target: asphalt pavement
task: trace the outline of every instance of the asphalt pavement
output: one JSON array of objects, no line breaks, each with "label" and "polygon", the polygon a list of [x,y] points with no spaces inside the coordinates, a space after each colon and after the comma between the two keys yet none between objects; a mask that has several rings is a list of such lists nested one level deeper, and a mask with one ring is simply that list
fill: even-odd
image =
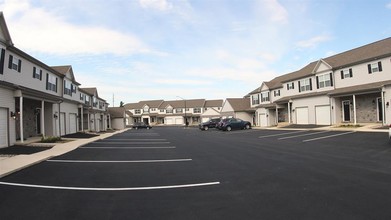
[{"label": "asphalt pavement", "polygon": [[150,130],[131,130],[86,144],[68,153],[48,158],[42,162],[4,177],[0,179],[0,219],[391,219],[391,192],[391,147],[386,133],[343,131],[295,130],[244,130],[229,132],[223,132],[214,130],[202,131],[195,128],[157,127]]}]

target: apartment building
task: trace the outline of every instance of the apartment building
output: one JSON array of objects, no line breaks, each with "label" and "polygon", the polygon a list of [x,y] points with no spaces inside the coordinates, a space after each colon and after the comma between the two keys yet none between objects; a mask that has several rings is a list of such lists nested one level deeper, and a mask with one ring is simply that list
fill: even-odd
[{"label": "apartment building", "polygon": [[373,43],[312,62],[299,70],[277,77],[270,81],[262,83],[260,87],[249,93],[251,107],[256,109],[254,117],[256,125],[261,127],[274,126],[279,123],[329,125],[344,123],[356,124],[361,123],[368,123],[391,124],[391,112],[389,107],[391,99],[391,37]]},{"label": "apartment building", "polygon": [[[1,52],[0,57],[0,147],[5,147],[14,145],[18,139],[22,142],[29,137],[42,136],[61,136],[83,130],[82,121],[83,109],[89,109],[89,105],[80,98],[85,95],[94,99],[94,95],[81,92],[79,89],[80,84],[76,80],[71,66],[59,66],[51,67],[19,49],[14,46],[10,35],[2,12],[0,12],[0,48]],[[105,119],[107,105],[105,100],[97,98],[103,104],[96,109]],[[105,129],[104,125],[95,130],[101,131]]]},{"label": "apartment building", "polygon": [[[187,121],[187,125],[198,124],[203,120],[208,119],[212,116],[216,116],[217,111],[221,109],[222,100],[188,99],[190,100],[177,100],[167,101],[161,100],[141,101],[137,103],[129,103],[124,105],[125,109],[130,113],[127,113],[127,126],[136,122],[144,122],[153,125],[185,125]],[[209,111],[216,111],[214,113]]]},{"label": "apartment building", "polygon": [[228,117],[232,117],[237,118],[254,123],[254,117],[255,109],[251,108],[250,102],[250,98],[244,97],[246,98],[227,98],[224,103],[220,112],[220,113],[223,118]]}]

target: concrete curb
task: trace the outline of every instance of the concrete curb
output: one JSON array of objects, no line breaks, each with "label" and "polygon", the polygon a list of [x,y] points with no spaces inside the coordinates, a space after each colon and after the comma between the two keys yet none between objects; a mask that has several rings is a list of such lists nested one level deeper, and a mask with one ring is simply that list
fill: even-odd
[{"label": "concrete curb", "polygon": [[87,139],[78,139],[74,141],[68,142],[55,145],[53,148],[33,154],[29,155],[20,155],[1,160],[0,161],[0,178],[6,176],[23,169],[34,165],[47,160],[54,157],[67,153],[87,144],[101,139],[107,138],[114,135],[127,131],[129,129],[124,129],[116,132],[103,134],[98,136]]}]

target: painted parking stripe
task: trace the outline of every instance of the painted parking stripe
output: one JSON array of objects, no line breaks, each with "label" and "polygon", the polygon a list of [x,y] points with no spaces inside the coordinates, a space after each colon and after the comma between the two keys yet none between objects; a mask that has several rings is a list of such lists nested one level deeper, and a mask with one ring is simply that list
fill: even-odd
[{"label": "painted parking stripe", "polygon": [[71,190],[93,191],[130,191],[151,190],[168,189],[185,188],[198,187],[207,186],[218,185],[221,183],[219,182],[213,182],[197,183],[193,184],[173,185],[162,186],[140,187],[136,187],[114,188],[99,188],[77,187],[72,187],[56,186],[42,185],[26,184],[7,182],[0,182],[1,185],[5,185],[22,187],[39,188],[50,189]]},{"label": "painted parking stripe", "polygon": [[315,138],[304,140],[302,141],[304,142],[308,142],[317,140],[324,139],[332,137],[340,136],[349,134],[354,133],[356,132],[354,131],[349,131],[351,132],[340,133],[338,134],[325,136],[321,137]]},{"label": "painted parking stripe", "polygon": [[51,162],[70,163],[152,163],[171,162],[183,162],[192,161],[192,159],[177,159],[159,160],[140,160],[118,161],[103,161],[85,160],[57,160],[53,159],[55,160],[47,160],[47,162]]},{"label": "painted parking stripe", "polygon": [[301,130],[299,131],[289,132],[276,134],[261,136],[257,138],[265,138],[270,137],[281,136],[289,134],[293,134],[298,133],[308,132],[310,130]]},{"label": "painted parking stripe", "polygon": [[167,141],[167,139],[121,139],[111,138],[109,139],[103,139],[98,141],[101,142],[107,142],[114,141],[112,142],[121,141]]},{"label": "painted parking stripe", "polygon": [[93,144],[106,144],[106,145],[108,144],[123,145],[141,144],[145,145],[162,144],[170,144],[170,142],[112,142],[106,141],[108,142],[93,142]]},{"label": "painted parking stripe", "polygon": [[324,133],[331,132],[329,131],[319,131],[321,132],[316,132],[307,134],[303,134],[299,135],[291,136],[279,138],[278,140],[289,139],[299,137],[313,135]]},{"label": "painted parking stripe", "polygon": [[78,149],[173,149],[177,147],[172,146],[170,147],[82,147]]}]

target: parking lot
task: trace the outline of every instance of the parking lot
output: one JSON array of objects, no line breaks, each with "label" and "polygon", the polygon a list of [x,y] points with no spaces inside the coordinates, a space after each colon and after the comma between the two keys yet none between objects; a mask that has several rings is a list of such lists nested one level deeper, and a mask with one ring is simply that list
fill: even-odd
[{"label": "parking lot", "polygon": [[64,155],[53,158],[0,179],[0,219],[240,219],[391,219],[391,146],[386,133],[314,130],[259,130],[255,129],[224,132],[215,130],[201,131],[195,128],[165,127],[156,127],[150,130],[131,130],[81,147]]}]

